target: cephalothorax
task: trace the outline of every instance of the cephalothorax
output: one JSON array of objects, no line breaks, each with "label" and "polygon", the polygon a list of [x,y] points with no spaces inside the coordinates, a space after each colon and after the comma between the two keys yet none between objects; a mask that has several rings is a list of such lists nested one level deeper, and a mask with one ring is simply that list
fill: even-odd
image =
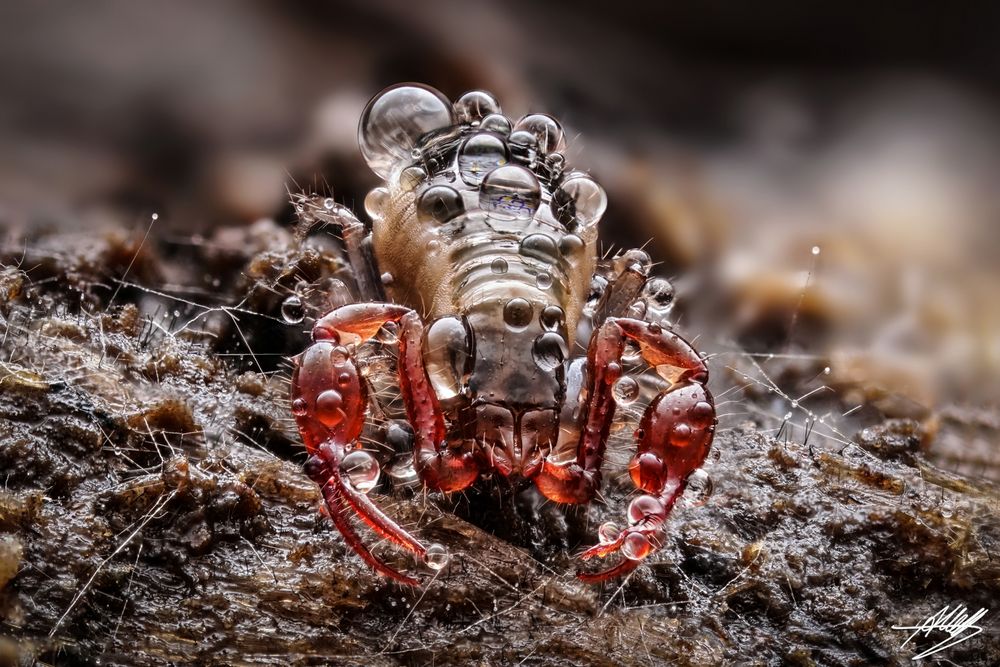
[{"label": "cephalothorax", "polygon": [[361,447],[360,438],[373,396],[359,370],[358,348],[389,327],[398,341],[397,378],[407,420],[413,429],[413,466],[429,489],[451,492],[466,488],[488,471],[531,479],[545,496],[560,503],[588,503],[599,491],[602,464],[615,411],[633,403],[644,407],[635,429],[637,450],[629,465],[632,480],[643,493],[627,507],[628,528],[602,527],[600,543],[582,554],[583,559],[621,552],[623,560],[606,571],[579,575],[596,582],[630,571],[663,544],[665,519],[710,449],[716,421],[704,360],[664,321],[673,295],[669,282],[648,278],[649,260],[643,251],[630,251],[610,260],[597,259],[597,224],[606,206],[605,192],[590,176],[566,168],[562,127],[546,114],[530,114],[511,124],[491,93],[470,91],[452,103],[434,88],[405,83],[383,91],[367,105],[358,137],[365,160],[384,181],[364,202],[372,221],[370,232],[346,211],[341,212],[345,243],[363,297],[372,301],[339,307],[315,322],[312,345],[296,358],[291,391],[292,411],[310,456],[305,469],[320,486],[332,520],[355,551],[378,572],[410,585],[418,581],[380,561],[365,545],[347,515],[352,511],[377,533],[437,568],[447,557],[438,544],[429,547],[395,523],[366,495],[379,477],[379,462]]}]

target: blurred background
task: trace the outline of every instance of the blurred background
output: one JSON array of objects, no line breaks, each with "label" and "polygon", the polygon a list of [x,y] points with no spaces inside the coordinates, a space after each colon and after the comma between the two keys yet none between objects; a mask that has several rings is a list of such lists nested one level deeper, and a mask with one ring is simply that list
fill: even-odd
[{"label": "blurred background", "polygon": [[873,404],[881,415],[963,425],[941,433],[938,456],[974,473],[1000,477],[995,459],[1000,389],[1000,261],[1000,47],[1000,5],[926,3],[681,3],[367,2],[4,2],[0,8],[0,223],[8,248],[44,233],[126,229],[141,236],[157,212],[154,236],[164,243],[266,219],[292,224],[287,190],[319,188],[360,212],[364,193],[377,183],[357,152],[356,125],[365,101],[388,84],[410,80],[431,84],[453,98],[474,87],[494,91],[509,117],[542,110],[556,116],[568,130],[570,163],[590,170],[608,191],[610,204],[603,228],[607,247],[646,246],[679,288],[682,326],[716,357],[716,375],[738,367],[726,354],[760,365],[771,356],[816,360],[825,384],[844,404]]}]

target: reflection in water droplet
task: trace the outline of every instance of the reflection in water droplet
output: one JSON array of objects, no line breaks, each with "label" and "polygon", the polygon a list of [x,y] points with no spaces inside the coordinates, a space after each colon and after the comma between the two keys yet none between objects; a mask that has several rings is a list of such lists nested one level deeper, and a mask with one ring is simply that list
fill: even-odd
[{"label": "reflection in water droplet", "polygon": [[566,343],[562,336],[554,332],[545,332],[536,338],[532,347],[532,355],[537,366],[544,371],[552,371],[561,365],[568,353]]},{"label": "reflection in water droplet", "polygon": [[618,525],[612,522],[604,522],[598,529],[598,537],[601,544],[608,544],[614,542],[618,537],[621,531]]},{"label": "reflection in water droplet", "polygon": [[305,308],[302,299],[297,295],[293,294],[284,299],[281,308],[281,313],[284,321],[290,324],[297,324],[303,321],[305,313]]},{"label": "reflection in water droplet", "polygon": [[578,175],[566,179],[553,194],[551,208],[556,219],[571,229],[576,225],[589,226],[597,223],[605,212],[607,205],[607,197],[602,187],[587,175]]},{"label": "reflection in water droplet", "polygon": [[615,400],[620,405],[628,405],[634,402],[639,397],[639,384],[635,379],[629,376],[623,376],[615,384],[613,388]]},{"label": "reflection in water droplet", "polygon": [[460,395],[470,347],[465,326],[459,318],[447,317],[436,320],[427,331],[425,347],[425,365],[432,386],[440,401],[445,401]]},{"label": "reflection in water droplet", "polygon": [[486,174],[497,167],[505,165],[509,160],[509,154],[506,143],[499,135],[484,132],[470,136],[462,145],[458,153],[458,165],[460,176],[465,183],[475,186],[479,185]]},{"label": "reflection in water droplet", "polygon": [[539,182],[531,171],[518,165],[509,164],[493,170],[484,178],[480,188],[480,202],[481,208],[496,217],[503,219],[530,219],[538,208],[541,196]]},{"label": "reflection in water droplet", "polygon": [[481,120],[480,125],[481,130],[494,132],[500,135],[505,136],[510,135],[512,128],[512,123],[507,117],[498,113],[488,115]]},{"label": "reflection in water droplet", "polygon": [[480,120],[489,115],[499,113],[501,110],[499,102],[493,94],[487,91],[479,90],[474,90],[465,93],[458,98],[454,104],[456,120],[460,123],[469,123]]},{"label": "reflection in water droplet", "polygon": [[558,306],[552,305],[544,308],[540,315],[540,322],[543,328],[549,331],[555,331],[563,325],[565,317],[563,309]]},{"label": "reflection in water droplet", "polygon": [[382,218],[387,207],[389,199],[389,191],[385,188],[381,187],[377,187],[369,191],[364,202],[364,207],[367,213],[372,220]]},{"label": "reflection in water droplet", "polygon": [[386,89],[370,101],[363,113],[359,129],[359,142],[362,154],[371,169],[382,178],[386,178],[392,170],[393,165],[404,159],[408,159],[421,138],[429,132],[453,125],[452,104],[438,90],[418,84],[403,84]]},{"label": "reflection in water droplet", "polygon": [[548,114],[534,113],[522,117],[514,127],[514,132],[523,131],[531,133],[536,139],[540,152],[544,154],[556,151],[562,151],[565,147],[564,133],[560,124]]},{"label": "reflection in water droplet", "polygon": [[425,562],[428,567],[434,570],[441,570],[446,566],[449,560],[449,555],[446,549],[442,544],[434,543],[428,546],[424,558]]},{"label": "reflection in water droplet", "polygon": [[380,466],[372,455],[362,450],[353,450],[344,457],[340,465],[341,472],[349,483],[358,491],[362,493],[367,493],[375,487],[380,477]]},{"label": "reflection in water droplet", "polygon": [[506,273],[508,269],[508,265],[507,261],[503,258],[497,258],[492,261],[491,266],[491,271],[495,274],[502,274]]},{"label": "reflection in water droplet", "polygon": [[522,298],[513,298],[507,302],[504,308],[503,313],[504,320],[508,326],[516,329],[520,329],[525,327],[532,321],[533,309],[530,303],[526,300]]},{"label": "reflection in water droplet", "polygon": [[714,486],[711,477],[704,470],[699,468],[691,473],[687,480],[687,487],[683,497],[688,505],[693,506],[700,506],[705,504],[711,496]]},{"label": "reflection in water droplet", "polygon": [[444,185],[434,185],[423,192],[420,196],[417,203],[417,214],[420,221],[426,223],[445,223],[462,213],[464,209],[464,204],[461,194],[451,187]]}]

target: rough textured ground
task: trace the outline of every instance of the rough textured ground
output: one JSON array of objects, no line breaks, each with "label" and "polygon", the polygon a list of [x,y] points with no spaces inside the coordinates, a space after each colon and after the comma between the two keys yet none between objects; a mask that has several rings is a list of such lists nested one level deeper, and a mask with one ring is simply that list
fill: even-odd
[{"label": "rough textured ground", "polygon": [[[706,468],[715,488],[702,502],[680,505],[671,518],[671,539],[660,554],[626,581],[593,588],[575,581],[573,554],[594,541],[597,524],[621,516],[631,489],[609,473],[606,505],[570,510],[542,504],[530,490],[491,484],[454,499],[380,489],[384,505],[420,535],[452,549],[451,563],[418,590],[403,589],[369,573],[318,510],[319,493],[299,469],[302,456],[287,410],[280,360],[304,346],[308,317],[339,299],[334,280],[344,274],[336,251],[320,242],[299,245],[285,229],[263,223],[178,246],[115,233],[82,237],[39,234],[0,261],[0,473],[0,663],[79,665],[252,664],[479,665],[684,664],[901,664],[917,652],[892,625],[918,621],[948,604],[991,608],[985,633],[944,653],[955,664],[1000,664],[1000,641],[991,615],[1000,611],[1000,494],[994,484],[934,468],[923,456],[941,421],[933,410],[920,420],[884,420],[854,435],[851,426],[757,430],[762,420],[727,419]],[[759,415],[780,398],[719,361],[716,392],[743,385],[727,411]],[[773,376],[790,393],[823,370],[822,360],[790,363]],[[281,317],[282,302],[295,291],[305,300],[306,323],[291,327]],[[970,422],[954,410],[944,421]]]}]

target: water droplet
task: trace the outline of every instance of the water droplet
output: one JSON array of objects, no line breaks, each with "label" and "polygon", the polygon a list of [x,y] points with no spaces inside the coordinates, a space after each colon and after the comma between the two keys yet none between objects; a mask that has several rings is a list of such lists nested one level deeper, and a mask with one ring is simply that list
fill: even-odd
[{"label": "water droplet", "polygon": [[628,405],[634,402],[639,397],[639,387],[638,383],[634,378],[627,376],[622,376],[615,384],[613,388],[614,395],[616,402],[620,405]]},{"label": "water droplet", "polygon": [[635,525],[648,518],[652,518],[665,516],[665,508],[661,501],[655,497],[650,495],[641,495],[632,500],[628,507],[627,513],[630,525]]},{"label": "water droplet", "polygon": [[563,325],[565,318],[565,314],[562,307],[551,305],[544,308],[540,315],[540,323],[545,330],[552,331],[556,331]]},{"label": "water droplet", "polygon": [[398,342],[399,325],[394,322],[389,321],[382,325],[377,334],[378,340],[384,344],[394,344]]},{"label": "water droplet", "polygon": [[684,496],[685,502],[690,506],[700,506],[705,504],[709,500],[714,488],[714,484],[708,473],[699,468],[691,473],[687,479],[687,484]]},{"label": "water droplet", "polygon": [[417,203],[417,214],[420,221],[426,223],[445,223],[464,212],[464,203],[461,194],[451,187],[444,185],[434,185],[423,192],[420,196]]},{"label": "water droplet", "polygon": [[621,552],[624,557],[631,560],[641,560],[648,556],[653,550],[652,546],[647,537],[640,533],[630,533],[624,540],[621,548]]},{"label": "water droplet", "polygon": [[347,372],[343,372],[338,375],[338,384],[343,387],[345,387],[350,383],[352,379],[352,375]]},{"label": "water droplet", "polygon": [[823,369],[823,373],[827,375],[829,375],[831,372],[831,367],[828,366]]},{"label": "water droplet", "polygon": [[329,211],[333,209],[335,205],[335,201],[331,198],[325,198],[323,204],[324,208]]},{"label": "water droplet", "polygon": [[537,150],[538,142],[537,138],[533,133],[523,130],[512,130],[508,138],[508,143],[518,153],[522,155],[528,155]]},{"label": "water droplet", "polygon": [[495,168],[505,165],[509,160],[509,153],[506,142],[499,135],[487,132],[482,132],[471,136],[463,143],[458,152],[458,163],[459,173],[463,181],[469,185],[478,186],[482,181],[485,175]]},{"label": "water droplet", "polygon": [[424,361],[431,384],[440,401],[445,401],[454,398],[461,393],[466,371],[466,366],[471,347],[467,332],[462,320],[456,317],[444,317],[435,321],[428,330],[426,336]]},{"label": "water droplet", "polygon": [[446,566],[449,560],[449,555],[446,549],[442,544],[434,543],[428,546],[424,558],[425,562],[428,567],[434,570],[441,570]]},{"label": "water droplet", "polygon": [[491,271],[495,274],[502,274],[506,273],[508,269],[508,265],[507,261],[503,258],[497,258],[492,261],[491,266]]},{"label": "water droplet", "polygon": [[282,317],[287,324],[297,324],[303,321],[305,313],[305,308],[302,299],[297,295],[293,294],[285,298],[281,306],[281,311]]},{"label": "water droplet", "polygon": [[714,418],[715,411],[711,404],[705,401],[700,401],[694,405],[689,412],[689,414],[693,421],[703,426],[708,425]]},{"label": "water droplet", "polygon": [[459,123],[470,123],[478,121],[491,114],[497,114],[501,112],[500,104],[496,97],[490,92],[481,90],[474,90],[465,93],[458,98],[454,104],[454,108],[456,119]]},{"label": "water droplet", "polygon": [[432,253],[437,251],[440,249],[441,245],[440,241],[436,239],[432,239],[432,240],[428,242],[427,247],[428,252]]},{"label": "water droplet", "polygon": [[532,356],[537,366],[544,371],[552,371],[561,365],[568,353],[566,343],[562,336],[554,332],[546,332],[535,338],[532,348]]},{"label": "water droplet", "polygon": [[343,399],[341,393],[333,389],[328,389],[320,393],[316,400],[315,408],[317,417],[326,427],[334,427],[344,419],[346,415],[343,409]]},{"label": "water droplet", "polygon": [[547,262],[555,260],[558,256],[556,244],[550,236],[540,233],[534,233],[523,238],[520,244],[519,249],[520,254]]},{"label": "water droplet", "polygon": [[396,163],[410,158],[414,149],[425,135],[453,124],[452,105],[446,97],[435,89],[418,84],[408,83],[387,88],[372,99],[363,112],[359,129],[359,142],[362,154],[371,169],[384,179],[388,177]]},{"label": "water droplet", "polygon": [[535,113],[522,117],[514,127],[514,132],[521,131],[529,132],[536,137],[539,151],[544,154],[563,151],[565,147],[564,132],[559,122],[547,114]]},{"label": "water droplet", "polygon": [[362,493],[367,493],[375,487],[380,477],[380,466],[371,454],[362,450],[353,450],[344,457],[340,465],[341,472],[349,483],[358,491]]},{"label": "water droplet", "polygon": [[552,277],[550,273],[546,271],[542,271],[537,274],[535,278],[536,286],[540,289],[547,289],[551,286],[553,281]]},{"label": "water droplet", "polygon": [[607,206],[607,197],[603,188],[587,175],[577,175],[566,179],[553,194],[551,205],[554,217],[570,229],[576,224],[584,226],[589,226],[597,223],[603,215]]},{"label": "water droplet", "polygon": [[507,117],[498,113],[485,116],[481,121],[479,126],[481,130],[493,132],[505,137],[510,134],[512,129],[512,123]]},{"label": "water droplet", "polygon": [[516,329],[523,329],[531,322],[533,314],[533,309],[530,303],[526,299],[520,298],[513,298],[508,301],[505,306],[503,312],[503,318],[507,325]]},{"label": "water droplet", "polygon": [[389,192],[386,188],[381,187],[377,187],[369,191],[364,202],[364,208],[371,219],[379,219],[383,217],[390,197]]},{"label": "water droplet", "polygon": [[292,402],[291,407],[291,411],[294,416],[303,416],[307,413],[308,409],[307,402],[301,398],[297,398]]},{"label": "water droplet", "polygon": [[334,366],[339,367],[345,365],[350,357],[347,348],[342,346],[338,346],[331,351],[331,362]]},{"label": "water droplet", "polygon": [[497,168],[487,174],[480,187],[480,202],[481,208],[496,217],[504,219],[519,219],[524,220],[532,218],[540,203],[540,186],[538,180],[531,171],[518,165],[509,164]]},{"label": "water droplet", "polygon": [[646,282],[643,293],[648,301],[653,305],[662,308],[672,305],[675,295],[675,291],[673,286],[669,281],[662,278],[654,278]]},{"label": "water droplet", "polygon": [[410,166],[403,170],[399,176],[399,184],[401,189],[408,192],[415,191],[423,181],[427,178],[427,174],[425,170],[418,166]]},{"label": "water droplet", "polygon": [[813,246],[812,249],[812,254],[815,256],[820,254],[821,250],[822,249],[818,246]]},{"label": "water droplet", "polygon": [[618,525],[613,522],[606,522],[601,524],[598,530],[598,539],[601,544],[609,544],[616,541],[621,531]]},{"label": "water droplet", "polygon": [[675,423],[671,433],[670,444],[676,447],[683,447],[689,443],[692,435],[692,429],[690,425],[684,422]]},{"label": "water droplet", "polygon": [[159,216],[158,213],[152,213],[151,218],[154,221],[158,220]]},{"label": "water droplet", "polygon": [[640,249],[630,249],[623,254],[621,258],[621,263],[624,268],[637,267],[642,273],[646,273],[652,264],[649,254]]},{"label": "water droplet", "polygon": [[575,254],[584,247],[584,242],[580,237],[574,234],[569,234],[560,239],[558,247],[560,252],[564,255],[570,256]]},{"label": "water droplet", "polygon": [[389,272],[385,272],[379,277],[383,285],[391,285],[394,280],[394,276]]},{"label": "water droplet", "polygon": [[396,453],[407,453],[411,451],[413,447],[414,437],[414,430],[406,420],[391,420],[386,427],[385,443]]}]

